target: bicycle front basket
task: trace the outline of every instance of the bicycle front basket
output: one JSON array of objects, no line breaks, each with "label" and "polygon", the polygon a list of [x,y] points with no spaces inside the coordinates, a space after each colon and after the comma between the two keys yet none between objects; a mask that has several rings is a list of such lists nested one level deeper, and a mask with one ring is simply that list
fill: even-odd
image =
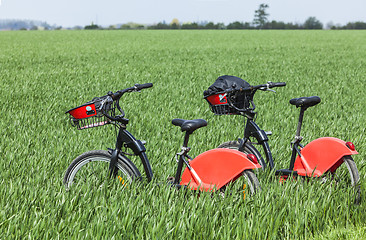
[{"label": "bicycle front basket", "polygon": [[237,110],[229,105],[228,100],[229,96],[232,104],[239,109],[248,108],[250,105],[251,96],[243,92],[238,92],[234,94],[228,94],[227,91],[235,89],[246,88],[250,86],[250,84],[242,79],[234,76],[230,76],[224,75],[226,76],[221,76],[207,89],[209,90],[204,91],[204,97],[210,105],[211,111],[217,115],[228,115],[233,114],[235,115],[240,114]]},{"label": "bicycle front basket", "polygon": [[70,121],[73,127],[74,125],[79,130],[87,129],[89,128],[101,126],[111,123],[110,120],[102,113],[108,113],[108,115],[114,116],[115,108],[111,103],[107,102],[106,96],[99,98],[94,98],[93,100],[82,105],[69,110],[65,113],[70,113]]}]

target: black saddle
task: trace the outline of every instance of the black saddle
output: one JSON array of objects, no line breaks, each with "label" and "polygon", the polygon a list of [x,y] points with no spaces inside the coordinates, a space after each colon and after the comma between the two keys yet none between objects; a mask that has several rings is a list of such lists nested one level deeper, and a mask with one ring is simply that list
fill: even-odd
[{"label": "black saddle", "polygon": [[310,97],[305,97],[295,98],[290,100],[290,104],[295,105],[297,107],[306,108],[314,106],[321,102],[321,101],[320,97],[316,96],[312,96]]},{"label": "black saddle", "polygon": [[207,121],[203,119],[186,120],[182,119],[173,119],[172,122],[172,124],[176,126],[180,126],[182,132],[186,131],[187,132],[190,134],[197,129],[202,127],[207,126]]}]

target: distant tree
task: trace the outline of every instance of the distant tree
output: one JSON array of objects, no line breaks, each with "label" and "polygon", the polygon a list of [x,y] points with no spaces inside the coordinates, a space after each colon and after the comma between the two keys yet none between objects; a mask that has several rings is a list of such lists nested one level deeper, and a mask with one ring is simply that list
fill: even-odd
[{"label": "distant tree", "polygon": [[227,29],[244,29],[244,27],[243,23],[239,22],[240,21],[236,21],[234,22],[233,22],[227,25]]},{"label": "distant tree", "polygon": [[216,26],[217,24],[217,29],[226,29],[226,27],[224,23],[217,23]]},{"label": "distant tree", "polygon": [[365,22],[361,22],[357,21],[359,22],[355,22],[355,29],[366,29],[366,23]]},{"label": "distant tree", "polygon": [[181,29],[199,29],[199,27],[198,23],[194,23],[196,22],[192,23],[183,23],[181,27]]},{"label": "distant tree", "polygon": [[131,26],[128,24],[122,24],[120,28],[121,29],[128,30],[126,29],[131,29]]},{"label": "distant tree", "polygon": [[83,28],[86,30],[95,30],[100,28],[100,27],[92,22],[91,25],[88,25]]},{"label": "distant tree", "polygon": [[203,26],[205,27],[203,28],[208,29],[218,29],[218,26],[212,22],[209,22]]},{"label": "distant tree", "polygon": [[171,29],[179,29],[180,25],[179,20],[176,18],[174,18],[170,24]]},{"label": "distant tree", "polygon": [[310,17],[305,21],[304,25],[304,29],[321,29],[323,28],[323,24],[318,20],[314,17]]},{"label": "distant tree", "polygon": [[269,25],[268,28],[269,29],[286,29],[286,24],[284,22],[280,21],[276,22],[278,21],[273,21],[267,24]]},{"label": "distant tree", "polygon": [[269,16],[269,14],[265,11],[270,7],[266,4],[260,4],[259,9],[255,11],[255,13],[253,23],[257,28],[262,29],[264,25],[265,25],[268,20],[267,21],[267,16]]},{"label": "distant tree", "polygon": [[165,23],[165,21],[161,22],[157,23],[159,24],[149,26],[148,29],[170,29],[170,26]]},{"label": "distant tree", "polygon": [[137,23],[131,22],[127,22],[129,23],[122,24],[120,28],[121,29],[125,30],[134,29],[144,29],[145,27],[144,25]]},{"label": "distant tree", "polygon": [[347,23],[344,27],[341,28],[344,29],[351,29],[349,30],[356,29],[366,29],[366,24],[365,22],[361,22],[359,21],[357,22],[351,22]]}]

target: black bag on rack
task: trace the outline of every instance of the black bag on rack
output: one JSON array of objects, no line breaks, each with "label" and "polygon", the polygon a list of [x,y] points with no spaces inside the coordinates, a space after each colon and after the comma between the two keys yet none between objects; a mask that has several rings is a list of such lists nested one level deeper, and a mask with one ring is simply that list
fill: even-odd
[{"label": "black bag on rack", "polygon": [[233,76],[225,75],[219,77],[208,89],[204,91],[204,97],[210,105],[212,112],[218,115],[233,114],[240,114],[239,112],[228,104],[227,98],[229,97],[234,106],[241,109],[250,107],[250,101],[252,97],[251,95],[244,92],[238,92],[234,94],[227,94],[228,91],[234,90],[238,90],[250,87],[251,85],[243,79]]}]

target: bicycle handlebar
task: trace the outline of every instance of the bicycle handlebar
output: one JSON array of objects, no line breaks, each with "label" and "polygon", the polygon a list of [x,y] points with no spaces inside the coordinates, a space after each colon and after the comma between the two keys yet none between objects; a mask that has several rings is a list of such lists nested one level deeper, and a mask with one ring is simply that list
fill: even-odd
[{"label": "bicycle handlebar", "polygon": [[146,88],[150,88],[154,85],[151,83],[147,83],[143,84],[137,84],[134,86],[138,89],[136,90],[140,90]]},{"label": "bicycle handlebar", "polygon": [[[286,82],[269,82],[266,84],[264,84],[247,87],[248,88],[232,89],[225,92],[229,94],[239,92],[252,92],[250,93],[254,95],[254,94],[257,90],[268,91],[275,91],[270,89],[271,88],[278,87],[282,87],[286,86]],[[251,101],[253,106],[253,108],[247,108],[249,109],[242,108],[244,109],[237,108],[231,101],[229,96],[228,98],[228,102],[231,107],[240,112],[247,112],[251,110],[253,111],[255,108],[253,101]]]},{"label": "bicycle handlebar", "polygon": [[286,82],[274,82],[276,83],[269,82],[270,86],[269,85],[270,88],[277,87],[282,87],[286,86]]},{"label": "bicycle handlebar", "polygon": [[139,91],[145,88],[149,88],[153,86],[153,84],[151,83],[146,83],[144,84],[136,84],[132,87],[121,90],[118,91],[114,93],[110,92],[108,92],[108,95],[112,97],[113,100],[117,100],[121,98],[124,93],[129,92]]},{"label": "bicycle handlebar", "polygon": [[114,93],[111,91],[110,90],[106,96],[107,97],[111,97],[109,98],[113,101],[108,101],[111,102],[116,101],[116,105],[117,109],[121,112],[122,116],[121,114],[120,118],[116,118],[111,116],[106,112],[103,113],[105,116],[113,121],[117,121],[122,120],[125,115],[124,111],[121,108],[119,104],[119,101],[123,94],[127,93],[128,92],[134,92],[139,91],[145,88],[149,88],[153,86],[153,84],[151,83],[147,83],[143,84],[136,84],[132,87],[127,88],[122,90],[120,90]]},{"label": "bicycle handlebar", "polygon": [[255,92],[257,90],[267,91],[268,90],[271,88],[278,87],[282,87],[286,86],[286,82],[269,82],[266,84],[264,84],[252,86],[246,88],[234,89],[230,89],[227,91],[226,91],[227,93],[244,92],[254,91]]}]

